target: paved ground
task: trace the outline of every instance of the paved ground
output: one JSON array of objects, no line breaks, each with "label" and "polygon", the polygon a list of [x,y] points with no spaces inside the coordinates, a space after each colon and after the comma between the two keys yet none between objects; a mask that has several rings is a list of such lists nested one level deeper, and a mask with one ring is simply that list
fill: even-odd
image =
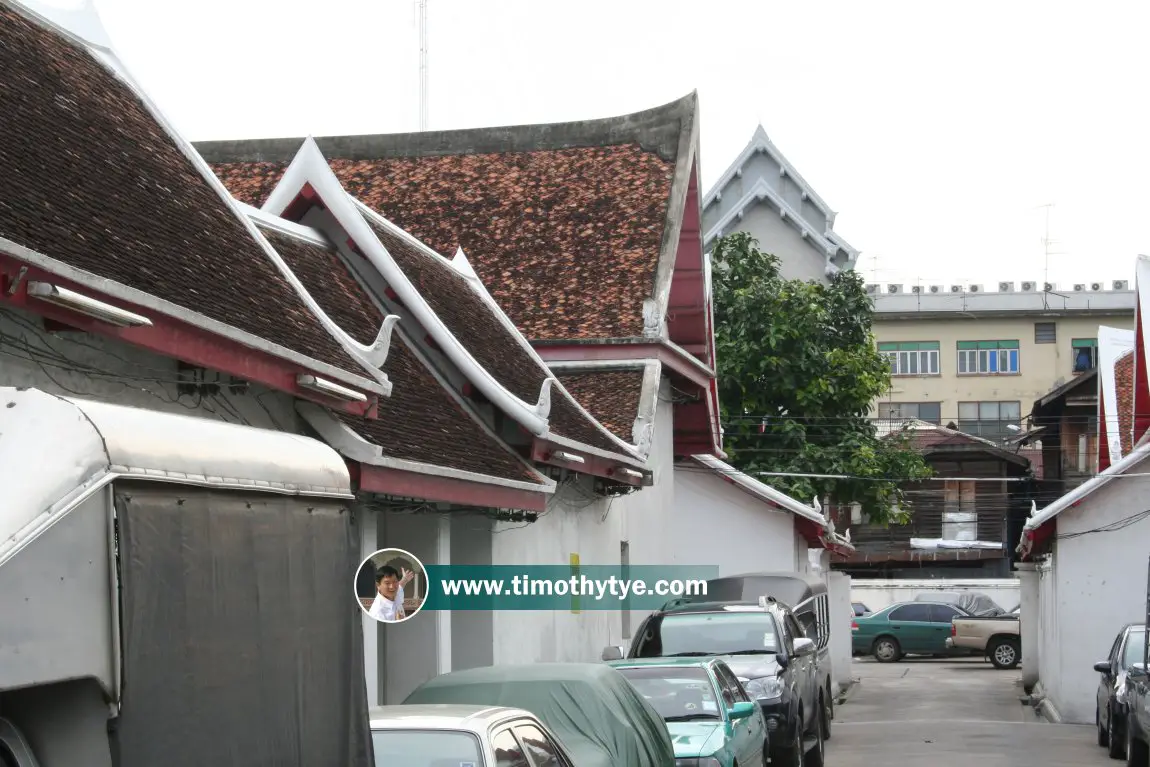
[{"label": "paved ground", "polygon": [[1019,672],[998,671],[982,660],[906,660],[893,664],[879,664],[870,659],[855,659],[852,677],[860,681],[845,704],[836,707],[831,740],[827,744],[827,767],[918,767],[1100,767],[1116,765],[1096,743],[1093,726],[1051,725],[1018,701],[1022,695]]}]

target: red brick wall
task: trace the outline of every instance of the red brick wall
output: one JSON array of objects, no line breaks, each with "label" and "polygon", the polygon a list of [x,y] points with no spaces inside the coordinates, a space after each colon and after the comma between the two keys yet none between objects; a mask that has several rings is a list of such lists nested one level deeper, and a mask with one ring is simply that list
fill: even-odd
[{"label": "red brick wall", "polygon": [[[1115,363],[1115,377],[1117,396],[1118,417],[1117,419],[1123,455],[1129,454],[1133,443],[1133,412],[1134,390],[1134,352],[1129,352]],[[1107,413],[1107,426],[1114,424],[1113,416]],[[1117,460],[1115,456],[1112,461]]]}]

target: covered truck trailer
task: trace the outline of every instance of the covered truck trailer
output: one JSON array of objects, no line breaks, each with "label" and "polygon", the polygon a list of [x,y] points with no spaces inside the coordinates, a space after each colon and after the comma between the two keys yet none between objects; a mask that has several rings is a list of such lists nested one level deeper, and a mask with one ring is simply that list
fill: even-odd
[{"label": "covered truck trailer", "polygon": [[7,767],[304,766],[373,767],[363,663],[361,616],[352,594],[359,549],[349,472],[340,457],[323,443],[306,437],[192,417],[52,395],[39,390],[0,387],[0,765]]}]

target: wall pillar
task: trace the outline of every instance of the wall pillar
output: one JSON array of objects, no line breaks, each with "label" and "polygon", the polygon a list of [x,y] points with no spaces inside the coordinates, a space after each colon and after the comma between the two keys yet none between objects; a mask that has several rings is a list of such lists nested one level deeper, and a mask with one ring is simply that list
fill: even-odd
[{"label": "wall pillar", "polygon": [[[379,625],[377,621],[365,613],[361,617],[363,634],[364,670],[366,681],[368,705],[373,706],[381,705],[379,662],[380,644],[378,636]],[[361,537],[360,554],[361,561],[378,550],[378,513],[359,507]]]},{"label": "wall pillar", "polygon": [[827,571],[827,580],[830,615],[830,648],[832,688],[836,694],[846,688],[851,682],[853,657],[852,650],[852,635],[853,609],[851,605],[851,577],[842,572]]},{"label": "wall pillar", "polygon": [[[436,666],[438,674],[449,673],[452,669],[451,611],[441,610],[435,613],[436,620],[437,662]],[[447,514],[440,514],[438,518],[438,525],[436,563],[440,565],[449,565],[451,561],[451,517]],[[431,593],[431,580],[429,577],[425,593]]]},{"label": "wall pillar", "polygon": [[1023,562],[1015,564],[1020,585],[1020,622],[1022,679],[1024,688],[1028,693],[1039,680],[1039,639],[1040,635],[1039,574],[1034,563]]}]

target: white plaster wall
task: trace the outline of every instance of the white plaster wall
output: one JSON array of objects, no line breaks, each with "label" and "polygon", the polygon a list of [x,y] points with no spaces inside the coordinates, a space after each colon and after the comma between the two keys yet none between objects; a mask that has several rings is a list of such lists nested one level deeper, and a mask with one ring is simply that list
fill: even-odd
[{"label": "white plaster wall", "polygon": [[1038,585],[1039,619],[1038,639],[1039,655],[1038,661],[1039,679],[1045,693],[1052,701],[1060,700],[1062,695],[1061,661],[1058,610],[1058,594],[1056,574],[1054,569],[1056,556],[1039,563],[1037,567]]},{"label": "white plaster wall", "polygon": [[[384,705],[398,704],[420,685],[437,675],[437,637],[435,613],[419,613],[404,622],[378,626],[379,650],[378,661]],[[437,563],[438,525],[439,514],[416,514],[384,512],[377,519],[379,530],[379,548],[398,548],[409,552],[426,565]]]},{"label": "white plaster wall", "polygon": [[[458,670],[492,665],[494,660],[494,633],[493,613],[489,611],[476,611],[454,610],[451,615],[452,656],[451,669]],[[467,514],[453,515],[451,531],[451,563],[459,565],[492,565],[493,538],[492,533],[493,521],[486,517]]]},{"label": "white plaster wall", "polygon": [[778,210],[765,203],[750,206],[735,231],[748,232],[759,241],[759,247],[763,252],[772,253],[780,258],[780,275],[787,279],[813,280],[822,283],[828,282],[826,275],[826,256],[805,239],[791,224],[780,217]]},{"label": "white plaster wall", "polygon": [[791,513],[776,509],[731,484],[721,477],[694,464],[685,464],[675,470],[674,513],[669,521],[672,549],[683,564],[718,565],[720,576],[760,571],[809,571],[806,553],[797,551],[794,517]]},{"label": "white plaster wall", "polygon": [[918,594],[931,591],[946,592],[976,592],[985,594],[1006,610],[1010,610],[1020,604],[1020,586],[1017,579],[930,579],[916,580],[856,579],[851,582],[852,601],[862,602],[874,612],[892,604],[913,600]]},{"label": "white plaster wall", "polygon": [[1126,624],[1145,620],[1148,557],[1150,553],[1150,522],[1144,519],[1112,532],[1089,532],[1127,519],[1146,510],[1146,500],[1150,495],[1150,477],[1136,475],[1150,471],[1150,461],[1144,461],[1125,477],[1118,478],[1086,498],[1081,505],[1063,512],[1058,518],[1058,538],[1054,564],[1056,650],[1059,664],[1053,675],[1041,677],[1053,703],[1066,722],[1085,724],[1094,723],[1094,693],[1099,675],[1091,669],[1095,662],[1104,659],[1119,630]]},{"label": "white plaster wall", "polygon": [[832,682],[835,690],[842,690],[851,680],[853,662],[851,628],[853,613],[851,606],[851,577],[843,573],[830,571],[826,573],[830,606],[830,651],[832,667]]},{"label": "white plaster wall", "polygon": [[300,422],[295,412],[293,397],[252,384],[246,393],[224,391],[215,396],[178,395],[177,387],[177,361],[117,341],[79,332],[48,333],[37,316],[12,308],[0,308],[0,385],[34,387],[53,394],[86,398],[159,411],[190,415],[295,433],[300,433]]},{"label": "white plaster wall", "polygon": [[[585,478],[573,484],[564,481],[546,511],[533,523],[497,523],[492,538],[492,560],[494,564],[569,565],[571,554],[578,554],[582,565],[620,565],[621,541],[629,541],[631,565],[673,563],[666,546],[666,531],[674,494],[672,475],[673,441],[670,393],[664,380],[656,421],[651,460],[655,483],[632,494],[612,499],[597,498],[590,493],[590,480]],[[603,646],[622,643],[623,613],[618,610],[585,610],[577,614],[569,612],[500,611],[493,613],[495,664],[558,661],[598,662]],[[636,614],[632,615],[632,627],[637,625]]]}]

